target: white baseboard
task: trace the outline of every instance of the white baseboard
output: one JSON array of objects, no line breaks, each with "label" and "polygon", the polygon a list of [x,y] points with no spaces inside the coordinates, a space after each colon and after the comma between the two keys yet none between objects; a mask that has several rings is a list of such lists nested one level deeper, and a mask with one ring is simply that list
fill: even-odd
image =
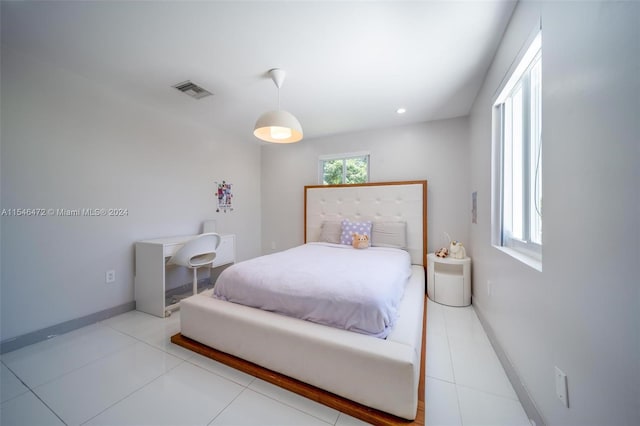
[{"label": "white baseboard", "polygon": [[546,426],[546,423],[536,406],[534,401],[518,375],[511,362],[499,343],[492,328],[483,316],[480,310],[474,304],[474,309],[482,325],[499,360],[505,371],[507,376],[513,387],[529,419],[534,422],[536,426]]},{"label": "white baseboard", "polygon": [[71,320],[55,325],[12,338],[4,340],[0,342],[0,353],[2,354],[16,350],[28,345],[36,343],[40,341],[46,340],[52,336],[63,334],[74,330],[112,317],[135,309],[135,300],[127,303],[76,319]]}]

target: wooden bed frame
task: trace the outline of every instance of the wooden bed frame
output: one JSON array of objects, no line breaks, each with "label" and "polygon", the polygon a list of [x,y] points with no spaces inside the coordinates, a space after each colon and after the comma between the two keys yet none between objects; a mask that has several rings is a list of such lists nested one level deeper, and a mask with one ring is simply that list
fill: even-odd
[{"label": "wooden bed frame", "polygon": [[425,426],[425,377],[426,337],[427,299],[425,295],[425,307],[423,317],[423,328],[420,369],[420,379],[418,391],[418,408],[416,418],[412,421],[401,418],[363,405],[300,381],[215,349],[183,336],[179,333],[171,337],[171,342],[202,355],[222,363],[230,367],[258,378],[339,411],[374,425],[395,426],[401,425],[406,426]]},{"label": "wooden bed frame", "polygon": [[[393,221],[405,221],[407,225],[407,250],[410,254],[414,265],[425,265],[427,246],[427,181],[407,181],[403,182],[373,183],[359,185],[305,186],[305,242],[318,241],[322,221],[346,218],[354,220]],[[382,425],[424,425],[425,419],[424,393],[427,299],[421,294],[423,306],[422,313],[422,330],[421,341],[409,339],[415,343],[404,348],[412,348],[413,360],[410,365],[414,368],[411,381],[407,375],[407,384],[411,383],[418,388],[416,416],[414,420],[408,420],[364,405],[288,376],[285,374],[299,375],[288,372],[288,368],[275,367],[283,374],[253,363],[265,358],[254,355],[251,362],[234,355],[218,350],[178,333],[171,338],[172,342],[232,367],[367,422]],[[261,323],[253,323],[253,312],[245,311],[255,309],[220,301],[200,294],[184,300],[182,332],[218,348],[225,348],[220,339],[209,334],[208,329],[203,332],[195,329],[211,321],[224,321],[230,324],[248,321],[256,328],[244,328],[242,333],[256,334]],[[262,318],[263,324],[298,320],[262,311],[258,318]],[[226,317],[225,311],[236,311],[241,308],[245,309],[243,314]],[[409,390],[405,387],[396,389],[402,393],[394,394],[399,401],[409,401],[398,397]],[[357,392],[357,388],[353,388],[350,398],[363,399]],[[420,300],[415,297],[419,287],[412,285],[414,297],[406,300]],[[395,376],[396,369],[389,369],[387,373],[388,379]],[[420,335],[418,327],[410,334],[418,339]],[[323,339],[324,331],[317,329],[320,334],[317,338]],[[426,286],[424,275],[420,284]],[[398,345],[393,339],[389,344]],[[332,385],[327,384],[327,389],[333,389]],[[352,340],[346,334],[343,339]],[[215,303],[224,303],[214,308]],[[309,322],[309,327],[318,325]],[[388,400],[382,405],[389,406]],[[404,324],[417,324],[410,321]],[[414,376],[419,371],[420,377]],[[415,315],[421,311],[414,310]],[[186,332],[184,326],[189,326]]]},{"label": "wooden bed frame", "polygon": [[[360,220],[392,220],[404,219],[393,211],[383,211],[365,214],[358,208],[351,211],[342,211],[335,206],[315,206],[321,211],[309,213],[310,193],[316,190],[335,189],[348,191],[354,188],[381,187],[388,187],[410,185],[422,185],[421,235],[408,235],[408,250],[412,258],[412,263],[426,266],[426,262],[428,234],[427,189],[428,184],[426,180],[412,181],[387,182],[373,183],[329,185],[309,185],[304,187],[304,243],[311,241],[317,241],[317,236],[322,220],[334,220],[349,216],[353,219]],[[419,243],[420,251],[416,250]],[[363,203],[368,200],[359,200]],[[421,241],[416,240],[421,237]]]}]

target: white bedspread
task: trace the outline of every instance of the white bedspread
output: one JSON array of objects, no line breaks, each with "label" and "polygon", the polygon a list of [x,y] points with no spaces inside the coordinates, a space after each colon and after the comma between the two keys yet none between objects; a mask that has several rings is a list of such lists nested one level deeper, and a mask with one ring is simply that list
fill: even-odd
[{"label": "white bedspread", "polygon": [[324,243],[308,243],[285,251],[256,258],[236,264],[223,271],[216,283],[213,297],[326,325],[383,338],[390,332],[396,320],[398,303],[402,297],[405,285],[411,274],[411,263],[409,254],[403,250],[379,247],[372,247],[365,249],[355,249],[350,246]]}]

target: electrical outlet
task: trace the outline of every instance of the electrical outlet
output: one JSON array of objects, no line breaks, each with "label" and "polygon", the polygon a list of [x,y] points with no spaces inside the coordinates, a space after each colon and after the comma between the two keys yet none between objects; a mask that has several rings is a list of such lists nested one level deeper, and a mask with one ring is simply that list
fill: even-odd
[{"label": "electrical outlet", "polygon": [[116,274],[115,270],[107,270],[105,274],[105,282],[107,283],[111,283],[115,282],[116,278]]},{"label": "electrical outlet", "polygon": [[569,408],[568,394],[567,377],[565,373],[556,366],[555,369],[555,380],[556,394],[558,398],[563,404],[567,408]]},{"label": "electrical outlet", "polygon": [[487,280],[487,295],[490,296],[492,295],[492,282],[489,280]]},{"label": "electrical outlet", "polygon": [[271,249],[274,250],[276,249],[276,243],[277,242],[273,241],[271,243]]}]

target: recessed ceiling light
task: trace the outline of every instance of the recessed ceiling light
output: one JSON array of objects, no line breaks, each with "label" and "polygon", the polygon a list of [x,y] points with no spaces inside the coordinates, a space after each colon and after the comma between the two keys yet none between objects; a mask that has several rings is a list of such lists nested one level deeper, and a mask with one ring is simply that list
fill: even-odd
[{"label": "recessed ceiling light", "polygon": [[399,108],[396,110],[397,114],[404,114],[406,111],[406,109],[404,108]]}]

